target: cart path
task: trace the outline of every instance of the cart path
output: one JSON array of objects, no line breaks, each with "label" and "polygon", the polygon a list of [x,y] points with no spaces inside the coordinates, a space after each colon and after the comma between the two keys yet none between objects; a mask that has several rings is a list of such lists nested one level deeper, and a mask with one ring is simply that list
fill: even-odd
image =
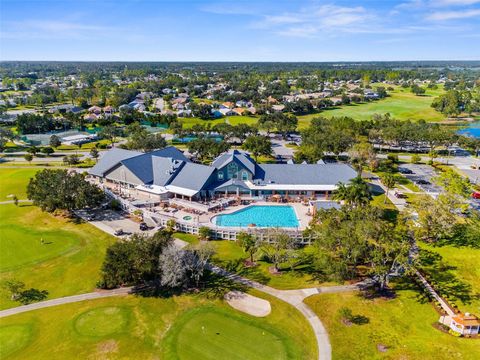
[{"label": "cart path", "polygon": [[[331,286],[289,290],[281,290],[270,287],[229,272],[216,266],[210,265],[210,269],[212,272],[225,277],[240,284],[253,288],[277,298],[295,307],[306,319],[312,328],[317,342],[319,360],[331,360],[331,346],[327,331],[318,316],[302,301],[306,298],[315,294],[344,292],[360,290],[370,285],[367,281],[349,285]],[[53,299],[8,309],[0,311],[0,318],[14,315],[30,311],[72,303],[116,296],[123,296],[134,293],[134,287],[125,287],[120,289],[105,290]]]}]

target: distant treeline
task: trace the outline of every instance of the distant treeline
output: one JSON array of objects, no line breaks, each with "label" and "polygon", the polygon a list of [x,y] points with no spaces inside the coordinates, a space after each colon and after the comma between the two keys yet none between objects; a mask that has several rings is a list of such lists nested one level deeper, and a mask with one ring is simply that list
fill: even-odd
[{"label": "distant treeline", "polygon": [[54,75],[64,75],[88,73],[130,72],[137,75],[158,74],[177,72],[203,72],[209,75],[215,73],[242,72],[274,73],[291,72],[307,74],[318,71],[333,75],[347,69],[350,74],[356,73],[360,79],[366,71],[382,71],[389,72],[394,71],[404,75],[415,73],[426,74],[442,74],[446,76],[463,71],[480,71],[480,61],[410,61],[388,62],[56,62],[0,61],[0,76],[17,77],[42,77]]}]

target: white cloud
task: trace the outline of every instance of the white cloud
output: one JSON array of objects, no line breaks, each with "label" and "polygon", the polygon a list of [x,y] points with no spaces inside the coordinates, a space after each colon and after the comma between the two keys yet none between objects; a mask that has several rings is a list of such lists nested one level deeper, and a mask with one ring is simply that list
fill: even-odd
[{"label": "white cloud", "polygon": [[14,39],[23,39],[27,38],[42,39],[63,39],[67,38],[76,39],[84,39],[91,38],[92,35],[99,36],[104,35],[115,29],[106,26],[91,24],[80,22],[74,22],[51,20],[26,20],[24,21],[13,21],[5,22],[0,36],[3,38]]},{"label": "white cloud", "polygon": [[473,17],[480,16],[480,9],[470,9],[472,10],[452,11],[443,11],[433,12],[432,14],[427,16],[428,21],[429,20],[438,21],[442,21],[458,19],[464,19]]},{"label": "white cloud", "polygon": [[374,17],[372,14],[368,13],[366,9],[362,7],[350,7],[331,5],[321,5],[301,9],[296,12],[284,13],[276,15],[267,15],[263,16],[261,21],[258,21],[253,24],[253,28],[258,28],[269,29],[274,32],[283,36],[300,37],[313,37],[322,32],[352,32],[353,29],[360,32]]},{"label": "white cloud", "polygon": [[429,5],[436,6],[459,6],[472,5],[478,3],[480,3],[480,0],[431,0]]}]

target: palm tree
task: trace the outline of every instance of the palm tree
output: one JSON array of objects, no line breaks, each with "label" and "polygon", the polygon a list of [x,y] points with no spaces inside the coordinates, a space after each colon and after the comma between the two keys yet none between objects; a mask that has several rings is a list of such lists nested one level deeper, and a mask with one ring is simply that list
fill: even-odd
[{"label": "palm tree", "polygon": [[396,184],[396,180],[393,174],[387,173],[382,176],[381,179],[382,182],[386,188],[387,189],[384,201],[384,205],[386,202],[389,194],[389,190],[393,188],[394,188],[395,184]]},{"label": "palm tree", "polygon": [[333,197],[336,200],[340,200],[345,201],[346,204],[353,207],[367,205],[372,198],[368,185],[361,177],[357,177],[349,181],[348,185],[341,183],[337,184],[337,189]]},{"label": "palm tree", "polygon": [[250,258],[250,263],[253,264],[254,262],[253,256],[257,251],[259,247],[259,244],[256,237],[254,235],[246,233],[247,232],[242,232],[237,235],[237,240],[245,252],[249,254]]}]

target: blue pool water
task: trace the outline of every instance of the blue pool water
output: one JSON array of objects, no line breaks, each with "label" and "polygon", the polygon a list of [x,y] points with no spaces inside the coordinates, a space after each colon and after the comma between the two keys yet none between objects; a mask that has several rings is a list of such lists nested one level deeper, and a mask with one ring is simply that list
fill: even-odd
[{"label": "blue pool water", "polygon": [[251,224],[255,224],[258,227],[298,227],[299,223],[293,207],[287,206],[253,205],[230,214],[219,215],[215,219],[215,225],[227,227],[247,227]]},{"label": "blue pool water", "polygon": [[458,131],[459,134],[463,134],[469,136],[475,137],[476,138],[480,138],[480,122],[475,122],[473,123],[472,123],[466,128]]},{"label": "blue pool water", "polygon": [[[188,143],[193,141],[197,139],[197,137],[195,136],[186,136],[184,137],[179,138],[177,137],[173,138],[172,141],[174,143]],[[208,136],[208,138],[210,138],[218,142],[222,141],[224,139],[220,136]]]}]

